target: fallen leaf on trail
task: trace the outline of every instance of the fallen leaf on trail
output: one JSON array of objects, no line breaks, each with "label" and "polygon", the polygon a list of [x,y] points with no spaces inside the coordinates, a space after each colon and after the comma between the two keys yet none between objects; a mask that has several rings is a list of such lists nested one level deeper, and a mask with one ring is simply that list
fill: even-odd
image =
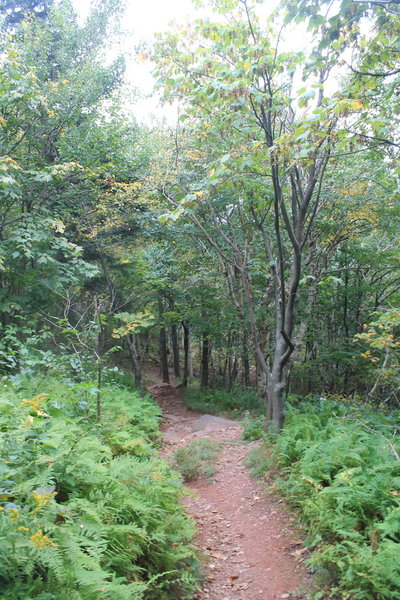
[{"label": "fallen leaf on trail", "polygon": [[304,548],[296,550],[290,554],[296,558],[300,558],[303,554],[304,553],[309,549],[305,547]]},{"label": "fallen leaf on trail", "polygon": [[227,557],[226,557],[221,554],[217,552],[214,553],[210,555],[213,557],[221,560],[227,560]]}]

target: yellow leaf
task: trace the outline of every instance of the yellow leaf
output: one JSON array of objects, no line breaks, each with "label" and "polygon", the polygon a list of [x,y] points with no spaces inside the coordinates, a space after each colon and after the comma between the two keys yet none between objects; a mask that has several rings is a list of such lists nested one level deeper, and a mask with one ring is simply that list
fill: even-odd
[{"label": "yellow leaf", "polygon": [[363,108],[363,103],[359,100],[352,100],[350,104],[350,107],[354,110],[358,110]]},{"label": "yellow leaf", "polygon": [[65,227],[64,223],[60,220],[58,220],[53,223],[53,226],[56,232],[61,233],[62,233],[65,231]]}]

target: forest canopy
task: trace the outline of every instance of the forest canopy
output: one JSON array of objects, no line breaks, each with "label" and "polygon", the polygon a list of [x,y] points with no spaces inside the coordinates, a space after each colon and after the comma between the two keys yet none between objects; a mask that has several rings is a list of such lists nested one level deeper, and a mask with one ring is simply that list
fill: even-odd
[{"label": "forest canopy", "polygon": [[95,3],[86,21],[81,25],[70,1],[56,2],[3,2],[1,113],[1,329],[0,363],[4,374],[41,368],[79,371],[88,360],[107,364],[109,352],[122,344],[130,356],[139,386],[145,350],[156,335],[165,364],[171,351],[175,372],[180,374],[179,351],[186,352],[184,381],[192,361],[203,385],[256,385],[267,406],[267,420],[282,427],[286,390],[362,396],[382,402],[398,401],[399,252],[397,231],[399,211],[398,196],[398,11],[396,2],[283,2],[268,18],[260,16],[257,3],[214,1],[208,17],[159,35],[155,43],[138,49],[138,60],[150,60],[164,102],[180,106],[177,124],[138,125],[127,102],[123,56],[109,60],[109,42],[118,30],[124,7],[118,2]]},{"label": "forest canopy", "polygon": [[[172,24],[150,42],[122,33],[126,4],[117,0],[93,1],[86,18],[77,13],[71,0],[0,0],[0,428],[1,450],[0,475],[0,581],[9,599],[152,600],[186,598],[197,589],[197,560],[190,543],[194,530],[179,504],[182,484],[177,474],[155,455],[160,412],[145,394],[153,370],[159,368],[163,383],[180,385],[190,408],[250,418],[244,437],[257,434],[274,447],[272,457],[285,474],[281,489],[302,512],[312,537],[309,546],[320,546],[313,563],[336,580],[329,597],[389,600],[400,597],[398,557],[400,349],[399,56],[400,6],[398,0],[283,0],[272,9],[259,0],[192,0],[201,13],[185,24]],[[153,72],[159,114],[143,121],[135,117],[141,81],[131,81],[132,61]]]}]

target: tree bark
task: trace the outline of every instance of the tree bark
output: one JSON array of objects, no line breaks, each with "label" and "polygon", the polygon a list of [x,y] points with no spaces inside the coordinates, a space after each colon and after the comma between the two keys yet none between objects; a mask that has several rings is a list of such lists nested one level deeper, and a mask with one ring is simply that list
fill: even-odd
[{"label": "tree bark", "polygon": [[182,321],[183,335],[184,357],[184,363],[183,378],[182,383],[183,387],[187,387],[189,374],[189,355],[190,351],[189,336],[189,328],[188,324],[184,321]]},{"label": "tree bark", "polygon": [[163,383],[168,383],[170,382],[169,378],[168,359],[167,342],[165,326],[160,328],[159,341],[160,354],[162,377]]},{"label": "tree bark", "polygon": [[128,345],[130,352],[134,373],[135,387],[140,389],[142,381],[142,355],[141,351],[140,338],[138,334],[131,334],[127,336]]},{"label": "tree bark", "polygon": [[180,369],[180,356],[178,338],[177,327],[176,323],[171,326],[171,336],[173,356],[174,373],[175,377],[180,377],[181,374]]},{"label": "tree bark", "polygon": [[209,385],[209,364],[210,350],[209,339],[207,334],[203,334],[202,344],[201,365],[201,387],[206,389]]},{"label": "tree bark", "polygon": [[192,343],[191,338],[189,335],[188,344],[189,348],[188,349],[188,370],[189,378],[194,378],[193,362]]},{"label": "tree bark", "polygon": [[243,331],[242,344],[242,386],[245,388],[249,387],[250,383],[250,366],[248,350],[248,336],[247,331]]},{"label": "tree bark", "polygon": [[[164,325],[161,325],[159,335],[159,351],[160,355],[161,367],[162,379],[163,383],[170,383],[169,378],[168,360],[167,341],[166,330]],[[163,298],[159,297],[158,305],[159,311],[159,318],[162,323],[163,309],[163,304],[162,299]]]},{"label": "tree bark", "polygon": [[237,377],[238,373],[238,363],[237,358],[234,354],[232,358],[230,361],[229,372],[228,390],[230,393]]}]

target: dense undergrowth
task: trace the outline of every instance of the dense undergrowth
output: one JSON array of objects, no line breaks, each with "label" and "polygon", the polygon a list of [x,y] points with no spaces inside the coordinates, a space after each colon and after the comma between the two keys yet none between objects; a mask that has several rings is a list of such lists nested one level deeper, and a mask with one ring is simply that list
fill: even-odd
[{"label": "dense undergrowth", "polygon": [[182,488],[179,477],[155,453],[153,444],[158,430],[158,409],[149,399],[129,390],[114,386],[105,386],[102,401],[103,417],[101,423],[95,420],[93,385],[53,379],[17,379],[12,383],[3,379],[0,400],[0,596],[9,600],[150,600],[175,599],[191,596],[196,586],[196,559],[189,541],[193,534],[192,524],[184,514],[178,500]]},{"label": "dense undergrowth", "polygon": [[256,391],[250,389],[244,390],[238,387],[229,392],[223,389],[216,389],[214,390],[190,388],[186,389],[184,398],[185,404],[189,409],[197,412],[229,417],[234,418],[243,418],[245,414],[254,415],[258,415],[264,411],[265,405],[260,399]]},{"label": "dense undergrowth", "polygon": [[279,467],[281,477],[275,485],[301,511],[302,519],[308,530],[308,545],[314,549],[310,560],[321,580],[322,590],[316,597],[331,597],[358,600],[400,600],[400,441],[398,433],[400,429],[399,412],[383,415],[353,404],[321,399],[313,402],[304,402],[289,410],[283,432],[275,438],[268,438],[264,447],[253,452],[250,461],[257,474]]}]

